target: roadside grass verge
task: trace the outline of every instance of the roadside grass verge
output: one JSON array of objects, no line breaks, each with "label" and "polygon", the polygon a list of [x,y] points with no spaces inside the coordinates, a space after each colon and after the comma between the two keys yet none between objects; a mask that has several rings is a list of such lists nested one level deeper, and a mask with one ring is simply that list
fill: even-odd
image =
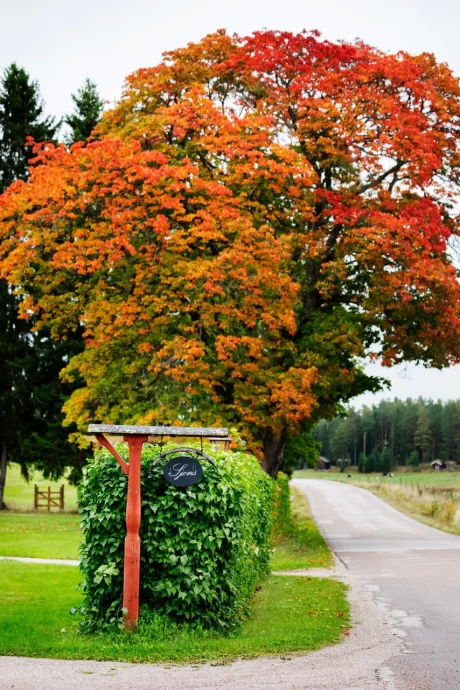
[{"label": "roadside grass verge", "polygon": [[455,472],[440,472],[436,471],[426,472],[395,472],[393,477],[373,474],[359,474],[353,471],[349,472],[351,477],[344,473],[334,472],[316,472],[307,470],[294,473],[295,478],[305,478],[326,479],[349,483],[371,491],[400,511],[428,525],[453,534],[460,534],[460,475]]},{"label": "roadside grass verge", "polygon": [[[304,478],[313,479],[331,479],[344,482],[357,481],[364,484],[375,483],[377,479],[379,484],[403,486],[411,487],[423,486],[428,488],[435,487],[450,489],[460,491],[460,472],[442,471],[414,471],[410,468],[400,467],[393,470],[393,477],[389,476],[383,477],[383,475],[375,473],[365,474],[359,474],[354,467],[348,467],[345,472],[340,473],[337,468],[333,468],[327,471],[307,470],[298,470],[294,472],[293,478],[298,479]],[[351,478],[347,477],[351,473]]]},{"label": "roadside grass verge", "polygon": [[222,662],[240,658],[310,651],[341,640],[349,625],[349,612],[345,584],[336,581],[318,578],[270,576],[253,598],[250,618],[238,633],[228,636],[171,624],[151,616],[141,620],[138,632],[131,633],[121,632],[82,637],[77,631],[77,621],[69,615],[69,609],[81,603],[81,594],[75,590],[82,577],[77,568],[60,566],[32,565],[5,561],[0,563],[0,576],[2,583],[0,594],[0,654],[59,658],[105,660],[139,662],[171,662],[184,663],[210,661]]},{"label": "roadside grass verge", "polygon": [[[7,506],[8,510],[19,512],[28,511],[33,511],[34,507],[34,485],[37,484],[40,490],[47,490],[49,485],[52,491],[58,491],[63,483],[64,485],[64,498],[65,512],[77,512],[77,490],[75,486],[71,486],[64,477],[58,481],[54,481],[43,478],[43,474],[39,471],[31,472],[29,482],[24,479],[21,474],[19,465],[12,463],[7,470],[4,501]],[[40,513],[47,512],[45,508],[39,508]],[[54,514],[58,509],[53,509]]]},{"label": "roadside grass verge", "polygon": [[80,515],[62,514],[23,513],[17,514],[6,511],[0,511],[0,556],[12,556],[42,558],[75,559],[79,558],[78,548],[81,541],[80,522]]},{"label": "roadside grass verge", "polygon": [[279,533],[273,537],[271,542],[273,550],[270,565],[272,570],[285,570],[311,568],[328,568],[334,566],[331,553],[312,517],[308,501],[304,493],[296,487],[291,486],[291,521],[279,527]]},{"label": "roadside grass verge", "polygon": [[446,492],[438,488],[412,487],[375,483],[359,483],[361,487],[370,489],[373,493],[404,513],[438,529],[460,535],[460,493]]}]

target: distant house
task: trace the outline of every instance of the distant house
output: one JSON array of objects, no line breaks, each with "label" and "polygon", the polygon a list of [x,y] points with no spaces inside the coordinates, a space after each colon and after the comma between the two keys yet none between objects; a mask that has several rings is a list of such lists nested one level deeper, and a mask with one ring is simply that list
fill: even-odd
[{"label": "distant house", "polygon": [[446,468],[446,463],[440,460],[434,460],[434,461],[430,463],[432,471],[433,470],[441,470]]},{"label": "distant house", "polygon": [[326,458],[327,457],[320,456],[320,461],[316,463],[316,469],[319,470],[329,470],[329,469],[331,465],[331,461]]}]

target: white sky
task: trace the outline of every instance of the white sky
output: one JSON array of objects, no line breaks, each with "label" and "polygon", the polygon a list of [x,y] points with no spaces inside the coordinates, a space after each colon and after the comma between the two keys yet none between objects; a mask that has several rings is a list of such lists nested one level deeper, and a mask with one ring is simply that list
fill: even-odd
[{"label": "white sky", "polygon": [[[457,0],[325,0],[231,0],[83,0],[0,0],[0,68],[16,61],[39,82],[48,113],[61,117],[72,110],[71,96],[88,76],[97,83],[102,96],[111,104],[119,97],[124,77],[138,68],[158,64],[163,51],[182,46],[220,28],[243,35],[262,28],[288,30],[319,29],[325,38],[349,40],[359,37],[366,42],[388,51],[406,50],[413,53],[432,52],[460,75],[460,46],[459,42],[460,4]],[[372,365],[372,373],[385,375],[392,380],[392,390],[379,394],[362,396],[354,402],[370,404],[383,397],[404,397],[460,398],[460,366],[441,372],[413,366],[388,370]]]}]

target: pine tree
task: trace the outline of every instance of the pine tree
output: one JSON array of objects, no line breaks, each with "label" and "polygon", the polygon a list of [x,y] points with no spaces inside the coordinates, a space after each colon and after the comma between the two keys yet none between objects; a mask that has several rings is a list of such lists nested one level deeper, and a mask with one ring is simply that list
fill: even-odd
[{"label": "pine tree", "polygon": [[358,465],[358,470],[360,473],[364,473],[366,464],[367,456],[363,453],[365,452],[361,452],[359,456]]},{"label": "pine tree", "polygon": [[93,130],[100,120],[103,109],[103,102],[98,92],[96,84],[87,78],[82,86],[78,91],[76,95],[72,93],[72,99],[75,105],[75,109],[74,113],[65,117],[64,121],[71,129],[70,135],[66,137],[66,143],[70,145],[79,141],[86,141],[90,136]]},{"label": "pine tree", "polygon": [[[59,477],[67,466],[73,466],[77,473],[85,461],[85,455],[67,442],[68,432],[62,429],[63,416],[61,409],[66,397],[71,391],[63,387],[58,376],[72,354],[77,354],[81,349],[81,334],[60,343],[52,342],[45,331],[32,335],[30,322],[17,318],[20,300],[4,280],[0,280],[0,509],[5,507],[3,498],[8,461],[18,462],[25,477],[31,464],[44,471],[45,476]],[[13,63],[4,72],[0,84],[0,194],[16,179],[26,180],[28,176],[28,162],[32,150],[24,143],[29,135],[37,141],[52,140],[56,135],[59,124],[51,117],[45,117],[39,87],[22,68]]]},{"label": "pine tree", "polygon": [[27,73],[13,62],[9,67],[5,69],[0,84],[0,192],[3,192],[15,179],[26,179],[28,175],[28,161],[31,156],[31,149],[26,144],[26,137],[31,136],[37,141],[45,141],[54,139],[60,124],[52,117],[45,117],[43,101],[41,99],[38,84],[32,81]]}]

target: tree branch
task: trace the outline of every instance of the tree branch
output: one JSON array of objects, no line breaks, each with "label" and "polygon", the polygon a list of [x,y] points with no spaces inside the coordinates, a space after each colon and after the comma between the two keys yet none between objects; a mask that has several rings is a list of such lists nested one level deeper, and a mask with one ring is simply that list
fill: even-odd
[{"label": "tree branch", "polygon": [[368,190],[377,186],[382,183],[385,179],[391,175],[396,175],[406,162],[402,160],[398,160],[396,164],[391,168],[383,173],[372,181],[353,190],[353,193],[357,194],[361,194]]}]

